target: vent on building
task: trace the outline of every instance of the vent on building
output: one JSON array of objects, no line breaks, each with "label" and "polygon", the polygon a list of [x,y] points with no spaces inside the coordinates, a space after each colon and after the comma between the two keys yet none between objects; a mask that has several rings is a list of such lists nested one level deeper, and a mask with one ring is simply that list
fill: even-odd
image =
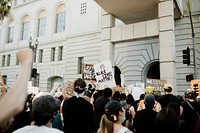
[{"label": "vent on building", "polygon": [[87,7],[87,3],[85,2],[83,3],[81,3],[81,9],[80,14],[86,14]]}]

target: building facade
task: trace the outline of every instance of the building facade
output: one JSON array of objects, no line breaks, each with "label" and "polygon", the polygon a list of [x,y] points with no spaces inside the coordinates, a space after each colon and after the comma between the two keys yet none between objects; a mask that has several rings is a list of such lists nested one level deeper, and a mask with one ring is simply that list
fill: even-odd
[{"label": "building facade", "polygon": [[[45,0],[14,0],[11,15],[0,24],[0,71],[6,81],[7,86],[11,86],[14,82],[17,75],[19,64],[16,59],[15,55],[19,48],[28,48],[30,36],[32,39],[32,45],[36,43],[35,39],[39,39],[39,43],[34,62],[32,67],[37,68],[37,75],[35,79],[35,85],[48,92],[51,89],[54,82],[64,83],[67,81],[74,81],[77,77],[82,77],[81,70],[82,64],[94,64],[105,61],[111,60],[113,66],[117,67],[119,72],[124,76],[126,85],[138,82],[146,82],[146,78],[150,78],[163,79],[174,86],[174,92],[183,93],[189,88],[190,84],[185,79],[186,74],[194,74],[193,57],[193,43],[191,27],[187,6],[184,0],[150,0],[147,2],[144,0],[139,1],[134,0],[130,1],[110,0],[111,1],[97,0],[93,1],[89,0],[60,0],[48,2]],[[200,0],[190,0],[193,24],[194,28],[196,49],[196,56],[200,57],[199,53],[200,39]],[[182,51],[188,47],[191,49],[191,64],[193,65],[188,66],[182,63]],[[196,59],[197,67],[197,78],[199,78],[199,58]]]}]

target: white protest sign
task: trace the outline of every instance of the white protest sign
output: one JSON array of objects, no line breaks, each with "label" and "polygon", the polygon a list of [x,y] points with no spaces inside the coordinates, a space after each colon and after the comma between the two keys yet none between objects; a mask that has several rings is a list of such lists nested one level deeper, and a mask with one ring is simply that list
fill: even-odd
[{"label": "white protest sign", "polygon": [[135,100],[139,100],[139,98],[141,94],[145,94],[144,83],[135,83],[127,86],[127,91],[131,93],[133,96]]},{"label": "white protest sign", "polygon": [[99,89],[101,90],[107,87],[111,88],[116,86],[114,78],[114,75],[112,70],[112,66],[110,61],[106,61],[106,62],[99,63],[94,65],[95,74],[98,88]]}]

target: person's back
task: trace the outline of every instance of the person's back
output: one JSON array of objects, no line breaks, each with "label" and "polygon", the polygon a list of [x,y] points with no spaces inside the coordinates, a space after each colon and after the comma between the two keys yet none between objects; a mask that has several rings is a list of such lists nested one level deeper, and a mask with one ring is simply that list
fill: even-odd
[{"label": "person's back", "polygon": [[180,102],[179,98],[172,94],[172,88],[171,84],[165,84],[163,88],[164,88],[164,91],[165,95],[163,95],[158,98],[158,101],[161,105],[162,110],[164,108],[166,108],[169,103],[174,102],[178,103],[180,106]]},{"label": "person's back", "polygon": [[95,131],[97,131],[99,127],[99,124],[101,120],[101,118],[105,111],[104,109],[105,105],[111,100],[109,99],[112,95],[112,90],[109,88],[105,88],[104,91],[104,95],[103,97],[99,97],[96,101],[94,107],[94,121]]},{"label": "person's back", "polygon": [[79,132],[89,133],[93,131],[93,108],[91,104],[83,98],[79,97],[78,99],[76,96],[74,96],[64,101],[63,108],[64,126],[64,132],[69,133],[81,133]]},{"label": "person's back", "polygon": [[155,121],[157,113],[156,111],[153,111],[153,107],[155,103],[155,99],[153,95],[151,94],[146,94],[145,97],[144,101],[145,103],[146,108],[137,112],[134,119],[134,124],[133,124],[136,131],[136,133],[148,133],[146,132],[154,133],[156,132]]},{"label": "person's back", "polygon": [[64,101],[62,109],[64,121],[64,132],[69,133],[92,133],[93,131],[93,109],[92,104],[91,104],[83,98],[83,94],[86,86],[86,84],[84,80],[79,78],[80,79],[75,80],[74,85],[74,90],[77,94],[76,95],[78,96],[74,96]]},{"label": "person's back", "polygon": [[187,132],[192,131],[190,132],[194,132],[197,121],[199,116],[198,117],[197,112],[200,112],[200,104],[196,101],[192,100],[192,96],[191,98],[189,93],[187,98],[187,96],[186,95],[186,100],[181,103],[181,104],[183,107],[183,113],[181,119],[183,119],[184,120],[186,124],[186,128]]}]

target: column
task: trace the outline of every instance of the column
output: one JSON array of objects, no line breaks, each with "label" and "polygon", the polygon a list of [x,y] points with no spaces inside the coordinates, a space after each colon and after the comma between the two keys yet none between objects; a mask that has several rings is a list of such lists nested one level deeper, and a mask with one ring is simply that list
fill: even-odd
[{"label": "column", "polygon": [[111,60],[112,64],[113,63],[114,55],[114,45],[111,41],[111,29],[115,24],[115,19],[113,15],[109,14],[105,11],[102,8],[102,12],[101,27],[101,57],[100,61],[102,62],[104,61]]},{"label": "column", "polygon": [[160,77],[162,80],[166,80],[168,84],[169,83],[172,84],[173,88],[173,93],[176,94],[177,92],[176,76],[175,51],[175,42],[174,23],[174,11],[173,0],[160,0],[158,8],[159,29],[159,34],[160,52],[160,58],[159,56],[160,62]]}]

